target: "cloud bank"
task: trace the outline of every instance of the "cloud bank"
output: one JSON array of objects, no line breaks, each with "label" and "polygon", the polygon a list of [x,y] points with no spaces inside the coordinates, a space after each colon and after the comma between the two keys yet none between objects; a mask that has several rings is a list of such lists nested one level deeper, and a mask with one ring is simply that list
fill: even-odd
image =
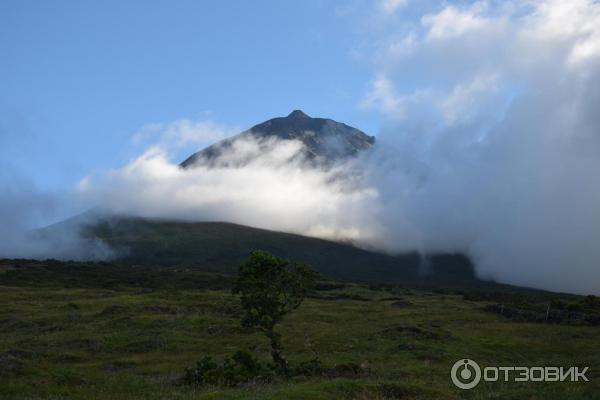
[{"label": "cloud bank", "polygon": [[[376,76],[361,106],[379,111],[389,122],[379,137],[381,143],[392,143],[400,160],[393,161],[407,174],[375,174],[384,211],[394,210],[412,223],[425,249],[464,249],[474,258],[480,275],[507,282],[551,289],[598,293],[600,289],[600,249],[596,243],[600,233],[600,180],[596,177],[600,166],[600,117],[596,110],[600,100],[600,3],[592,1],[570,1],[492,2],[482,1],[461,6],[447,5],[425,12],[416,26],[404,35],[389,35],[376,50],[375,62]],[[393,237],[404,234],[393,223],[389,228]],[[394,184],[406,191],[404,196],[397,196]]]},{"label": "cloud bank", "polygon": [[79,186],[79,193],[90,201],[96,201],[112,213],[151,218],[164,218],[194,221],[229,221],[253,226],[323,237],[350,240],[364,240],[368,230],[362,228],[371,217],[361,209],[377,195],[374,189],[360,182],[350,172],[348,164],[341,164],[320,168],[308,163],[302,151],[303,144],[299,141],[267,139],[254,139],[250,137],[236,141],[219,159],[219,163],[199,161],[194,168],[184,169],[170,160],[168,153],[162,147],[152,147],[124,168],[112,171],[99,180],[83,180]]}]

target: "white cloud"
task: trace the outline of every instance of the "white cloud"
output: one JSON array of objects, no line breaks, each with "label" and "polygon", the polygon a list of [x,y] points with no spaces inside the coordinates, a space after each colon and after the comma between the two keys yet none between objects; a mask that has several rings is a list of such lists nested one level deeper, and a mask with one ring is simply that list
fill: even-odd
[{"label": "white cloud", "polygon": [[302,143],[297,141],[258,140],[248,137],[239,140],[221,156],[219,165],[209,166],[200,162],[195,168],[183,169],[171,162],[165,149],[153,147],[121,169],[111,171],[105,176],[85,185],[80,185],[80,195],[115,213],[144,217],[192,220],[230,221],[255,226],[322,237],[369,241],[372,234],[368,216],[363,214],[363,208],[376,194],[372,188],[358,186],[341,177],[346,174],[345,166],[322,169],[306,165],[301,155]]},{"label": "white cloud", "polygon": [[205,147],[241,131],[238,127],[223,124],[210,120],[200,120],[180,119],[167,124],[155,123],[145,125],[142,129],[134,134],[132,138],[132,142],[137,145],[146,145],[150,142],[157,142],[164,146],[172,146],[178,148],[192,145],[195,147]]},{"label": "white cloud", "polygon": [[379,6],[382,12],[389,14],[395,13],[397,10],[405,6],[408,2],[408,0],[380,0],[379,2]]},{"label": "white cloud", "polygon": [[600,56],[600,10],[596,2],[588,0],[573,0],[568,2],[552,0],[542,3],[535,14],[531,18],[529,22],[531,26],[526,32],[534,40],[553,40],[559,44],[566,44],[569,48],[568,63],[575,64],[586,61],[591,58],[596,58]]},{"label": "white cloud", "polygon": [[[386,35],[398,44],[398,35],[411,36],[409,52],[404,46],[390,47],[384,35],[376,40],[383,45],[377,51],[375,77],[385,76],[385,86],[378,79],[365,97],[367,103],[389,120],[386,129],[378,136],[379,144],[393,148],[398,157],[388,156],[383,173],[371,170],[387,220],[398,218],[408,221],[424,249],[465,250],[474,257],[480,274],[507,282],[560,290],[598,293],[596,282],[600,281],[600,251],[594,241],[600,234],[600,185],[596,177],[600,164],[600,118],[595,110],[600,102],[599,21],[600,3],[586,0],[562,1],[549,0],[525,2],[479,2],[467,6],[443,5],[441,9],[423,11],[422,25],[409,32],[389,30]],[[394,224],[387,224],[391,237],[400,237],[404,232]],[[427,91],[417,102],[405,100],[420,91]],[[403,110],[403,119],[393,118],[398,107]]]},{"label": "white cloud", "polygon": [[467,34],[472,34],[489,26],[493,21],[482,16],[482,13],[486,8],[483,3],[476,3],[468,9],[463,10],[451,5],[447,6],[438,13],[425,15],[421,19],[422,24],[427,30],[427,38],[434,40],[438,40],[452,38]]},{"label": "white cloud", "polygon": [[361,107],[368,109],[377,109],[392,118],[396,118],[400,119],[404,117],[405,113],[405,99],[399,97],[395,92],[392,81],[382,75],[378,77],[373,81],[372,86],[369,92],[362,102]]},{"label": "white cloud", "polygon": [[498,91],[498,75],[481,75],[475,77],[469,82],[464,83],[460,82],[456,84],[450,93],[439,102],[439,106],[445,118],[445,122],[451,125],[457,122],[466,120],[478,114],[481,110],[481,105],[485,102],[486,98]]}]

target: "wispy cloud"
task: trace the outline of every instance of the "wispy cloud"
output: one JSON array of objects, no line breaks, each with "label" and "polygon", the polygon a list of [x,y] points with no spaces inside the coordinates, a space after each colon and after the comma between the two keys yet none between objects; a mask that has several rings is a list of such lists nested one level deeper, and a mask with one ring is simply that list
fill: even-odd
[{"label": "wispy cloud", "polygon": [[379,6],[380,10],[384,12],[389,14],[394,13],[399,9],[405,6],[408,2],[408,0],[380,0],[379,2]]}]

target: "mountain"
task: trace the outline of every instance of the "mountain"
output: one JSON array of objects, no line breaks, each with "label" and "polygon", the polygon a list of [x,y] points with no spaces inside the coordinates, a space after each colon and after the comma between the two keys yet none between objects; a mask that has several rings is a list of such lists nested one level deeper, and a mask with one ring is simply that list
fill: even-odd
[{"label": "mountain", "polygon": [[184,168],[188,168],[198,163],[213,163],[237,141],[245,138],[264,139],[274,138],[284,140],[299,140],[305,145],[304,152],[306,157],[317,162],[329,162],[353,156],[362,151],[371,148],[375,142],[375,138],[366,134],[358,129],[330,119],[310,117],[300,110],[295,110],[286,117],[274,118],[259,124],[237,135],[219,142],[193,154],[180,164]]},{"label": "mountain", "polygon": [[[423,258],[416,253],[393,256],[362,249],[349,244],[221,222],[188,222],[144,219],[113,215],[97,211],[91,211],[43,230],[40,234],[63,237],[64,233],[74,229],[80,231],[89,239],[90,247],[97,244],[97,238],[116,251],[117,261],[126,265],[164,268],[182,269],[229,274],[237,272],[237,268],[248,256],[252,250],[265,250],[282,257],[311,264],[327,278],[376,282],[404,283],[434,279],[448,282],[456,280],[476,282],[473,266],[466,256],[458,254],[432,255]],[[327,163],[353,156],[372,147],[375,139],[356,128],[328,119],[311,117],[296,109],[286,117],[274,118],[253,127],[246,131],[208,147],[192,155],[179,165],[183,168],[192,168],[196,165],[229,162],[219,157],[239,140],[258,139],[300,140],[304,145],[305,156],[317,163]]]},{"label": "mountain", "polygon": [[253,250],[265,250],[282,257],[307,263],[313,266],[327,278],[352,281],[399,283],[410,283],[435,280],[449,283],[454,281],[477,282],[473,266],[468,258],[459,254],[436,254],[425,257],[412,253],[394,256],[358,248],[350,244],[222,222],[188,222],[146,219],[106,214],[97,210],[91,210],[87,212],[37,231],[37,239],[46,241],[64,237],[65,232],[78,232],[84,240],[80,241],[82,246],[102,241],[106,248],[112,249],[113,261],[121,264],[149,268],[187,270],[225,274],[235,274],[239,266]]}]

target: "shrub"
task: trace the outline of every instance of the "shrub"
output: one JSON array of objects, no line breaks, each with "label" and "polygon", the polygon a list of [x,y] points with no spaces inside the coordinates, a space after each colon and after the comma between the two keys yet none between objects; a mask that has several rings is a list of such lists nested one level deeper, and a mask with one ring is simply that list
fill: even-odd
[{"label": "shrub", "polygon": [[297,364],[290,367],[290,374],[294,376],[317,376],[322,374],[325,369],[322,364],[316,357],[308,361],[303,361]]},{"label": "shrub", "polygon": [[318,277],[318,273],[308,266],[300,263],[291,262],[264,251],[254,251],[247,262],[240,266],[238,278],[233,290],[234,294],[240,294],[240,300],[243,311],[242,326],[261,329],[270,341],[272,359],[279,373],[286,375],[288,366],[282,351],[280,334],[276,332],[275,328],[282,320],[284,316],[299,307],[308,292],[313,288]]},{"label": "shrub", "polygon": [[235,386],[245,383],[252,382],[267,382],[271,380],[273,375],[272,370],[262,364],[249,353],[242,351],[237,351],[231,358],[219,363],[213,361],[211,357],[205,357],[198,361],[196,366],[187,369],[183,380],[185,384],[206,385]]},{"label": "shrub", "polygon": [[567,305],[565,302],[559,299],[555,299],[551,301],[550,306],[553,309],[563,310],[566,309]]}]

